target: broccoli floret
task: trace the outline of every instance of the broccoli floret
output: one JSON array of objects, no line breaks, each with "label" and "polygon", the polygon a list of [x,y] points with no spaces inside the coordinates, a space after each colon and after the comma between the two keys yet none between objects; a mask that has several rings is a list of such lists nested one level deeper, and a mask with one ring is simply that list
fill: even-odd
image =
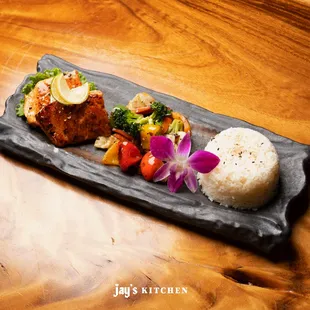
[{"label": "broccoli floret", "polygon": [[128,133],[135,138],[136,138],[140,130],[140,126],[141,126],[137,121],[143,118],[143,116],[138,114],[136,114],[131,111],[124,106],[118,105],[113,110],[110,117],[110,123],[113,128],[116,128],[121,129]]},{"label": "broccoli floret", "polygon": [[121,129],[128,133],[135,138],[138,136],[140,130],[142,125],[147,124],[162,124],[163,118],[167,115],[171,115],[171,110],[169,109],[163,104],[159,102],[155,102],[151,104],[152,111],[153,111],[151,115],[144,117],[143,115],[137,114],[133,112],[126,107],[121,105],[116,106],[113,110],[110,117],[110,123],[113,128]]},{"label": "broccoli floret", "polygon": [[184,125],[182,121],[177,119],[174,119],[172,123],[170,125],[168,129],[168,134],[175,134],[179,131],[183,131],[184,127]]},{"label": "broccoli floret", "polygon": [[151,104],[152,114],[148,116],[142,118],[136,121],[141,125],[148,124],[156,124],[161,125],[165,116],[170,115],[171,115],[172,110],[168,108],[163,104],[159,102],[155,102]]},{"label": "broccoli floret", "polygon": [[152,120],[151,116],[145,116],[147,117],[143,117],[137,120],[136,123],[138,123],[140,125],[150,124],[154,124],[153,119]]},{"label": "broccoli floret", "polygon": [[152,107],[153,112],[150,116],[150,118],[154,124],[161,124],[163,120],[164,117],[168,115],[171,115],[171,110],[166,107],[168,106],[166,106],[160,102],[155,102],[151,104],[151,109]]}]

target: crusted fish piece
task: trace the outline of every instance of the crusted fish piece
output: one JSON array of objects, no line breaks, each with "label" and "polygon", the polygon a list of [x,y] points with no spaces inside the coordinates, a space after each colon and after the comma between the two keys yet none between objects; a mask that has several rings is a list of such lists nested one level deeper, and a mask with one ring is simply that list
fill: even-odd
[{"label": "crusted fish piece", "polygon": [[108,113],[106,112],[102,92],[98,90],[90,92],[88,99],[84,103],[76,105],[64,105],[56,101],[44,106],[37,115],[37,120],[41,128],[55,146],[62,147],[66,145],[80,143],[89,140],[95,139],[99,136],[107,136],[111,135],[111,129],[109,124]]}]

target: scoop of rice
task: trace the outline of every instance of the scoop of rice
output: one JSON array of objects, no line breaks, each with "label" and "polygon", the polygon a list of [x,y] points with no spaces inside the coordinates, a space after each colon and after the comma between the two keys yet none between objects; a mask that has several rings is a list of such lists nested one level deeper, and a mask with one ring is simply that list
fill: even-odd
[{"label": "scoop of rice", "polygon": [[273,145],[268,138],[256,131],[245,128],[231,128],[221,132],[207,144],[205,150],[215,154],[220,158],[220,162],[218,166],[208,174],[204,174],[198,173],[197,177],[202,191],[211,201],[215,201],[225,206],[231,206],[237,208],[257,208],[262,206],[268,202],[275,194],[279,177],[279,161],[277,153]]}]

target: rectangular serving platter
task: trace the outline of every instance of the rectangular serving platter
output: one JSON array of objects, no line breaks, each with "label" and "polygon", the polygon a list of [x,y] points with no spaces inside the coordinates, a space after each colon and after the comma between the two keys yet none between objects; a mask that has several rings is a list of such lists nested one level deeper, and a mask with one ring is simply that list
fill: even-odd
[{"label": "rectangular serving platter", "polygon": [[136,206],[143,209],[151,210],[153,214],[198,228],[202,232],[215,234],[266,253],[269,253],[286,244],[290,235],[292,223],[289,219],[289,214],[298,210],[307,207],[307,196],[306,192],[309,173],[310,147],[296,142],[240,120],[217,114],[174,97],[151,90],[121,78],[109,74],[82,69],[62,59],[52,55],[45,55],[38,62],[37,71],[42,71],[56,67],[69,71],[76,69],[82,72],[89,81],[94,81],[98,89],[103,91],[107,111],[110,112],[116,104],[127,104],[138,92],[146,92],[173,109],[182,113],[187,116],[192,126],[192,151],[203,149],[211,137],[222,130],[232,127],[244,127],[256,130],[268,137],[276,147],[280,160],[280,179],[279,192],[273,200],[262,208],[256,211],[244,211],[224,207],[210,201],[199,191],[194,194],[185,188],[177,193],[170,193],[164,184],[157,184],[144,181],[140,175],[129,176],[121,172],[118,167],[105,166],[99,163],[104,154],[102,150],[94,149],[93,142],[64,148],[57,148],[49,142],[46,136],[40,131],[30,128],[25,120],[16,116],[15,108],[22,97],[21,88],[30,80],[28,75],[14,94],[7,99],[5,113],[0,119],[0,149],[4,150],[25,159],[29,160],[38,165],[50,167],[66,175],[85,183],[98,190],[103,194],[109,194],[125,202],[130,206]]}]

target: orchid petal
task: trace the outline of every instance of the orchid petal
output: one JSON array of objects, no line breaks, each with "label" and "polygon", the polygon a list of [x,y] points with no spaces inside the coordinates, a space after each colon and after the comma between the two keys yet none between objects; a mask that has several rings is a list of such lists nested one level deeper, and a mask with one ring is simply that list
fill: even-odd
[{"label": "orchid petal", "polygon": [[189,133],[187,133],[181,141],[178,146],[177,151],[177,155],[185,158],[189,158],[188,157],[190,153],[191,147],[191,138]]},{"label": "orchid petal", "polygon": [[185,177],[187,173],[187,169],[181,171],[177,171],[176,167],[178,166],[174,165],[173,165],[170,170],[170,175],[168,178],[168,185],[167,183],[170,192],[176,192],[179,190],[183,183]]},{"label": "orchid petal", "polygon": [[150,149],[153,156],[161,160],[165,161],[169,161],[173,159],[174,159],[175,155],[174,150],[174,146],[171,140],[163,136],[152,136],[150,142]]},{"label": "orchid petal", "polygon": [[211,171],[217,166],[220,161],[219,157],[212,153],[206,151],[200,150],[198,150],[189,157],[188,161],[187,161],[191,168],[201,173],[207,173]]},{"label": "orchid petal", "polygon": [[154,175],[153,180],[155,182],[161,181],[162,180],[166,178],[170,175],[170,169],[172,165],[171,163],[166,163],[157,170]]},{"label": "orchid petal", "polygon": [[195,193],[197,191],[198,187],[197,179],[195,174],[194,173],[193,169],[189,168],[188,171],[188,172],[184,180],[185,183],[191,192]]}]

